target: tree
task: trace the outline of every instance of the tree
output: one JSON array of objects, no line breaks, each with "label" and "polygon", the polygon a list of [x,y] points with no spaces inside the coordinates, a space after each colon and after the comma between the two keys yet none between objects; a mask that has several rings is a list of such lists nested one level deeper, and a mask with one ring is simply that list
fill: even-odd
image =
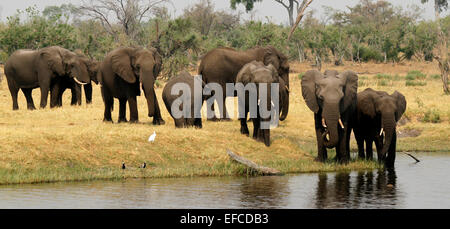
[{"label": "tree", "polygon": [[144,18],[148,18],[159,5],[169,2],[169,0],[83,0],[80,8],[84,13],[84,14],[101,22],[106,31],[117,38],[117,29],[114,25],[114,22],[117,21],[124,33],[133,40],[141,28],[141,24]]},{"label": "tree", "polygon": [[[438,29],[438,49],[437,53],[434,57],[438,62],[439,67],[441,72],[441,76],[443,83],[443,89],[445,94],[450,94],[450,91],[448,87],[448,77],[450,70],[449,64],[448,45],[447,37],[444,34],[444,32],[441,26],[440,13],[448,8],[448,0],[434,0],[436,21]],[[428,0],[421,0],[422,4],[428,2]]]}]

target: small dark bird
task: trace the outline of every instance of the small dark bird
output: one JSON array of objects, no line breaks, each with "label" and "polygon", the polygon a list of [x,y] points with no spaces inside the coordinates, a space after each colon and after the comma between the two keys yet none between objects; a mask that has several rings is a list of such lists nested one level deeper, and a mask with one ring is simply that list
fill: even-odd
[{"label": "small dark bird", "polygon": [[126,168],[125,163],[123,161],[122,166],[121,168],[124,169]]},{"label": "small dark bird", "polygon": [[144,162],[141,167],[142,168],[146,168],[146,162]]}]

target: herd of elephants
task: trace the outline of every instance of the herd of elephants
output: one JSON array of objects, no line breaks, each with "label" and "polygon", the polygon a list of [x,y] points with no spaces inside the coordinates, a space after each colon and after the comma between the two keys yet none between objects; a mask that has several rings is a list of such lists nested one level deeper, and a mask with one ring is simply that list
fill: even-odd
[{"label": "herd of elephants", "polygon": [[[34,50],[18,50],[11,55],[5,64],[4,69],[13,104],[13,111],[18,109],[17,93],[21,89],[26,98],[28,109],[35,109],[32,94],[33,88],[40,88],[41,94],[40,107],[45,109],[50,91],[50,107],[62,106],[62,94],[67,88],[72,91],[72,105],[81,104],[81,89],[83,85],[87,104],[92,101],[92,82],[101,85],[101,93],[104,104],[104,121],[112,122],[111,113],[115,98],[119,99],[119,113],[118,122],[126,122],[126,107],[127,101],[129,106],[129,122],[138,122],[138,112],[136,96],[140,96],[142,87],[148,106],[148,116],[153,118],[153,124],[160,125],[165,123],[162,118],[154,87],[155,81],[162,68],[162,58],[156,49],[139,47],[122,47],[109,52],[101,62],[87,57],[81,52],[72,51],[56,46]],[[369,88],[357,94],[358,76],[354,71],[338,72],[334,70],[328,70],[323,73],[316,70],[308,70],[301,79],[302,94],[308,108],[314,112],[314,118],[318,152],[317,161],[327,161],[327,149],[336,148],[336,161],[343,163],[350,161],[350,134],[353,129],[356,139],[360,158],[373,159],[372,145],[375,141],[378,159],[388,167],[394,167],[396,144],[396,124],[406,109],[406,101],[404,96],[396,91],[392,94]],[[281,121],[286,119],[289,109],[289,74],[290,70],[288,58],[273,46],[265,46],[242,51],[222,47],[211,50],[202,57],[197,73],[202,76],[202,84],[215,83],[223,87],[223,92],[227,83],[278,83],[279,87],[279,97],[278,116]],[[185,71],[167,81],[162,96],[166,108],[173,117],[170,109],[177,96],[170,95],[171,87],[180,81],[194,88],[194,77]],[[253,138],[270,147],[270,128],[264,129],[259,127],[264,118],[258,116],[252,119],[254,127]],[[202,119],[193,117],[174,118],[176,128],[189,126],[202,127]],[[219,106],[220,117],[207,118],[215,120],[228,119],[225,103],[226,95],[223,95],[223,106]],[[241,120],[241,133],[248,136],[247,116]],[[207,98],[203,97],[202,102]]]}]

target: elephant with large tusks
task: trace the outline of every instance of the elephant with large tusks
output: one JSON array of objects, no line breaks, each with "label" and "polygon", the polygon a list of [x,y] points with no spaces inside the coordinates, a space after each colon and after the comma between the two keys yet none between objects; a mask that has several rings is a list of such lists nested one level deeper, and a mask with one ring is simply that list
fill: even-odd
[{"label": "elephant with large tusks", "polygon": [[[396,123],[398,122],[405,111],[407,103],[405,98],[400,92],[396,91],[390,95],[383,91],[378,91],[368,88],[358,94],[357,103],[355,125],[353,129],[358,146],[359,158],[373,159],[372,143],[375,142],[379,162],[385,162],[386,167],[394,167],[396,146]],[[364,149],[364,141],[366,144],[366,155]]]},{"label": "elephant with large tusks", "polygon": [[81,89],[83,85],[86,103],[87,104],[92,103],[92,82],[98,85],[97,74],[100,64],[100,62],[93,59],[91,59],[86,56],[80,51],[75,51],[80,62],[86,66],[90,78],[90,82],[86,84],[82,84],[78,83],[73,79],[68,77],[63,77],[59,80],[57,82],[53,83],[53,87],[59,87],[54,91],[59,91],[58,96],[58,106],[62,106],[62,95],[66,89],[70,89],[72,94],[71,105],[81,105],[82,100],[81,98],[82,96]]},{"label": "elephant with large tusks", "polygon": [[119,110],[119,122],[127,122],[126,117],[126,104],[128,101],[130,112],[130,122],[138,122],[138,114],[136,97],[141,93],[140,87],[141,85],[147,102],[148,110],[148,116],[153,118],[153,124],[160,125],[165,123],[161,116],[159,107],[154,87],[154,84],[162,66],[162,59],[156,49],[152,48],[148,49],[140,47],[122,47],[114,50],[107,54],[100,67],[98,74],[98,79],[101,86],[102,95],[105,107],[104,116],[104,121],[108,121],[112,122],[111,111],[113,108],[114,98],[118,98],[120,103]]},{"label": "elephant with large tusks", "polygon": [[348,162],[350,158],[350,152],[349,145],[351,129],[351,120],[356,108],[356,104],[358,81],[358,77],[356,73],[352,71],[347,71],[340,73],[332,70],[328,70],[323,74],[316,70],[309,70],[302,78],[301,82],[302,90],[302,94],[306,104],[314,113],[315,126],[318,150],[318,161],[325,161],[327,158],[327,148],[336,148],[336,160],[340,162]]},{"label": "elephant with large tusks", "polygon": [[49,90],[51,92],[50,107],[57,107],[58,97],[57,88],[52,86],[53,83],[63,77],[67,77],[73,79],[76,83],[85,84],[90,82],[89,75],[85,65],[80,62],[76,54],[66,49],[56,46],[52,46],[36,50],[19,50],[13,53],[7,61],[5,65],[5,72],[9,88],[13,102],[13,110],[18,110],[18,105],[17,96],[20,88],[26,97],[28,109],[35,109],[32,94],[32,90],[39,87],[41,91],[41,97],[40,108],[46,108]]},{"label": "elephant with large tusks", "polygon": [[[260,61],[267,65],[272,64],[278,72],[279,77],[283,79],[286,89],[289,89],[289,63],[287,57],[272,46],[267,46],[265,47],[257,47],[243,51],[235,50],[231,48],[217,48],[212,50],[205,54],[201,61],[198,72],[203,77],[203,81],[207,84],[212,83],[217,83],[222,87],[222,91],[226,92],[226,83],[235,83],[237,75],[244,65],[253,61]],[[219,108],[222,120],[229,120],[225,104],[226,94],[224,93],[222,99],[219,104]],[[289,108],[289,95],[287,94],[281,110],[280,120],[282,121],[287,117]],[[215,114],[208,114],[208,117],[214,116],[211,120],[218,120],[215,116]],[[213,105],[211,111],[215,110]],[[233,96],[237,96],[235,93]]]}]

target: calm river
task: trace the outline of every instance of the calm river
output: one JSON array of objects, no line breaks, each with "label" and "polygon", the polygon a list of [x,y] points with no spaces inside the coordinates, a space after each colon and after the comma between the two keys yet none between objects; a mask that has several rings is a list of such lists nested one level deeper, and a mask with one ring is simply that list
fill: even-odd
[{"label": "calm river", "polygon": [[184,208],[364,208],[450,208],[450,153],[414,154],[422,161],[415,164],[413,159],[402,153],[397,153],[396,171],[373,171],[342,173],[302,174],[273,177],[255,177],[247,178],[237,177],[215,178],[182,178],[160,179],[133,179],[122,181],[104,181],[0,186],[0,208]]}]

